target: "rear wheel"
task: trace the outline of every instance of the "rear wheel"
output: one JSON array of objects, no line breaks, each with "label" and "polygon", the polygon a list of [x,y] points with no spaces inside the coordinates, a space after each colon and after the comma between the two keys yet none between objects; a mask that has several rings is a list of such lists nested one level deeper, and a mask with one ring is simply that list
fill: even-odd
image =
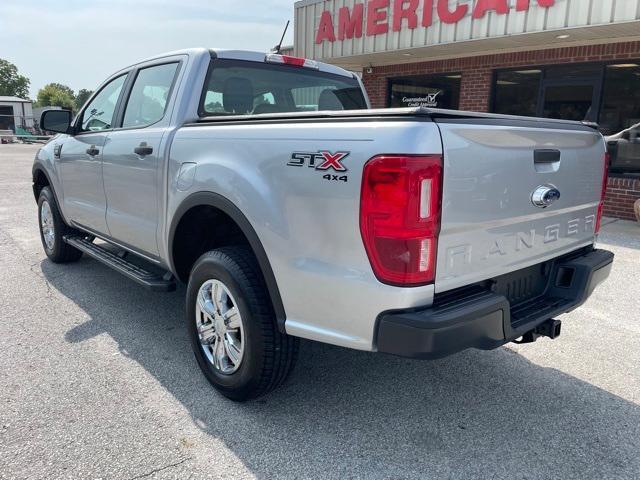
[{"label": "rear wheel", "polygon": [[226,247],[205,253],[196,262],[192,270],[187,291],[187,323],[195,356],[202,371],[215,388],[230,399],[242,401],[264,395],[284,382],[295,364],[298,350],[298,339],[281,333],[277,327],[276,320],[259,267],[251,251],[242,247]]},{"label": "rear wheel", "polygon": [[82,252],[64,242],[63,235],[78,234],[76,230],[71,228],[66,225],[60,213],[54,196],[49,187],[43,187],[39,195],[38,203],[40,235],[43,247],[48,258],[55,263],[67,263],[75,261],[82,257]]}]

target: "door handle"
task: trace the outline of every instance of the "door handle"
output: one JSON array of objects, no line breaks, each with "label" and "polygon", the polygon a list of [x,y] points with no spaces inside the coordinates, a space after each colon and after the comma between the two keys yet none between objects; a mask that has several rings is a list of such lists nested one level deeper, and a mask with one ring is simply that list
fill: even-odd
[{"label": "door handle", "polygon": [[134,153],[140,156],[152,155],[151,154],[153,153],[153,149],[150,145],[149,147],[146,142],[142,142],[139,146],[134,149]]},{"label": "door handle", "polygon": [[93,145],[87,149],[86,152],[89,156],[95,156],[99,154],[99,149],[97,149],[95,145]]}]

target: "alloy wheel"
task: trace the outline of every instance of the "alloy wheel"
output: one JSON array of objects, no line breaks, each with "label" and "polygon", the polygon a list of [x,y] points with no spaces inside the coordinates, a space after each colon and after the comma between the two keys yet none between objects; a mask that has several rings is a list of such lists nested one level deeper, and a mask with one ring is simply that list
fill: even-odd
[{"label": "alloy wheel", "polygon": [[213,279],[205,281],[199,289],[196,301],[196,325],[201,347],[205,355],[213,367],[222,374],[229,375],[237,371],[241,364],[244,352],[244,332],[242,319],[236,302],[226,285],[221,281]]}]

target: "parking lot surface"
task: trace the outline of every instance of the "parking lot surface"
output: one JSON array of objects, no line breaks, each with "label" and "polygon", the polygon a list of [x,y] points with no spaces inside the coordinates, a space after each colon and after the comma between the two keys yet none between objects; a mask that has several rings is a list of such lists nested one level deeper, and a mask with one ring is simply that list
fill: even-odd
[{"label": "parking lot surface", "polygon": [[470,350],[439,361],[413,361],[303,341],[298,365],[285,387],[257,401],[237,405],[217,394],[201,375],[191,351],[184,326],[184,286],[170,294],[149,292],[88,257],[69,265],[54,265],[46,259],[39,240],[36,208],[31,187],[31,165],[37,146],[0,144],[0,478],[264,478],[310,478],[425,479],[429,478],[572,479],[638,478],[640,474],[640,226],[630,222],[607,223],[599,245],[617,255],[612,275],[585,306],[563,317],[562,337],[488,352]]}]

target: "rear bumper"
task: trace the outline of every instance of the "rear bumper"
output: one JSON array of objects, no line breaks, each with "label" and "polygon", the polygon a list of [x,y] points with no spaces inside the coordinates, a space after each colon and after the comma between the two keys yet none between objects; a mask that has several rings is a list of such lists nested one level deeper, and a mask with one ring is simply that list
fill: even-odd
[{"label": "rear bumper", "polygon": [[384,312],[378,316],[376,339],[378,351],[413,358],[440,358],[468,348],[493,349],[518,338],[554,316],[571,311],[584,303],[598,285],[610,275],[614,254],[605,250],[591,250],[570,254],[540,267],[549,269],[543,293],[518,303],[509,301],[506,295],[499,293],[499,280],[465,290],[441,303],[428,308]]}]

